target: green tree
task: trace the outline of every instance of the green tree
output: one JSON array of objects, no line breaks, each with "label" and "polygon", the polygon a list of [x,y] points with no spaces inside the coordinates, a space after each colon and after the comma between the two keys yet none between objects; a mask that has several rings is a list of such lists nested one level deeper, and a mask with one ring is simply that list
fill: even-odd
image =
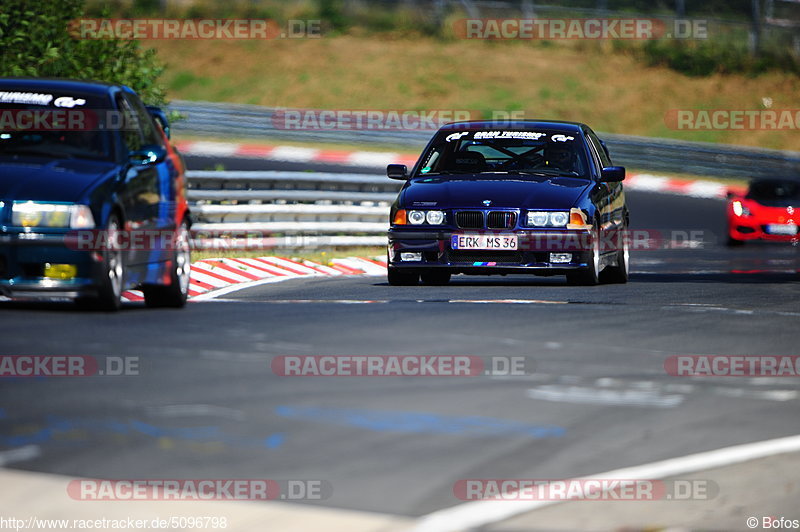
[{"label": "green tree", "polygon": [[113,38],[96,39],[81,38],[71,29],[84,12],[84,0],[3,0],[0,9],[0,76],[13,76],[59,77],[102,81],[127,85],[139,93],[149,105],[165,105],[165,92],[158,79],[165,68],[157,59],[155,50],[144,50],[138,41]]}]

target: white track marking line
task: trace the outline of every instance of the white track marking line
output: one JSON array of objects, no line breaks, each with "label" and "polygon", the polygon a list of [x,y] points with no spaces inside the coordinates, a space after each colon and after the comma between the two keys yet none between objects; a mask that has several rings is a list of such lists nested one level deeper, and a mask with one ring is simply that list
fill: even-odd
[{"label": "white track marking line", "polygon": [[[775,455],[800,451],[800,434],[787,437],[733,446],[606,472],[580,478],[607,479],[659,479],[727,466]],[[508,519],[517,515],[565,501],[542,501],[486,500],[462,504],[423,516],[411,530],[415,532],[452,532],[476,528]]]},{"label": "white track marking line", "polygon": [[35,459],[41,455],[40,447],[36,445],[27,445],[22,447],[17,448],[6,451],[0,452],[0,467],[4,467],[9,464]]},{"label": "white track marking line", "polygon": [[685,398],[681,395],[664,395],[655,391],[627,389],[623,390],[597,389],[575,386],[551,385],[543,385],[527,391],[527,396],[532,399],[554,402],[560,402],[578,404],[609,405],[643,407],[672,408],[681,404]]},{"label": "white track marking line", "polygon": [[245,419],[245,414],[240,410],[213,405],[203,404],[174,404],[176,405],[153,406],[144,408],[148,414],[161,417],[207,416],[222,417],[230,419],[241,420]]},{"label": "white track marking line", "polygon": [[[223,288],[217,289],[191,298],[190,301],[204,301],[214,299],[220,296],[241,290],[270,283],[275,283],[297,278],[297,277],[282,276],[278,277],[267,278],[259,280],[229,285]],[[238,300],[236,302],[244,302]]]}]

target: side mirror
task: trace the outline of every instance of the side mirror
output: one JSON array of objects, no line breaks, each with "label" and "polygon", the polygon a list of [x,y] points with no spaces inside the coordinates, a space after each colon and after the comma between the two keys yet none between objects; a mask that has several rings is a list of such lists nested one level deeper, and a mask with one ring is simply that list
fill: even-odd
[{"label": "side mirror", "polygon": [[147,106],[147,110],[150,115],[160,126],[166,135],[167,139],[171,139],[171,128],[167,117],[165,112],[161,108],[154,106]]},{"label": "side mirror", "polygon": [[165,148],[155,145],[149,145],[147,146],[143,146],[138,150],[131,151],[128,156],[130,164],[140,166],[144,166],[157,163],[163,161],[167,154]]},{"label": "side mirror", "polygon": [[406,180],[409,178],[408,174],[408,170],[406,165],[398,164],[388,164],[386,172],[388,177],[392,179],[401,180]]},{"label": "side mirror", "polygon": [[622,182],[625,178],[625,168],[618,166],[614,166],[610,167],[604,167],[601,172],[600,182]]}]

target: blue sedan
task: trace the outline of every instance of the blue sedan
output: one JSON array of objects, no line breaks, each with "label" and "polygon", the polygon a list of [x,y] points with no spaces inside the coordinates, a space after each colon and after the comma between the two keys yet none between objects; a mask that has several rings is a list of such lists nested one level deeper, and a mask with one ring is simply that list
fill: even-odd
[{"label": "blue sedan", "polygon": [[187,300],[190,271],[189,217],[183,159],[169,142],[169,125],[162,110],[146,107],[135,92],[126,86],[73,80],[0,78],[0,295],[15,298],[69,298],[91,307],[113,310],[119,309],[125,289],[141,288],[148,306],[182,307]]},{"label": "blue sedan", "polygon": [[613,164],[603,141],[585,124],[553,121],[517,121],[501,123],[473,121],[449,124],[438,130],[410,172],[404,165],[388,165],[387,176],[406,181],[391,209],[388,252],[388,279],[391,285],[446,284],[453,274],[512,274],[565,275],[570,284],[593,285],[602,282],[627,283],[629,255],[627,232],[629,216],[622,184],[626,169]]}]

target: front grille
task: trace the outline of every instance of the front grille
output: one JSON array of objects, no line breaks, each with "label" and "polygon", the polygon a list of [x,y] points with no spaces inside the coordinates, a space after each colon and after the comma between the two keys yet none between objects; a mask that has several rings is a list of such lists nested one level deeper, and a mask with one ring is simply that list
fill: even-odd
[{"label": "front grille", "polygon": [[461,211],[456,213],[456,223],[459,228],[472,229],[480,229],[484,228],[483,212],[479,211]]},{"label": "front grille", "polygon": [[[770,233],[768,230],[768,226],[766,225],[762,225],[761,228],[762,232],[766,233],[767,234],[775,234],[783,236],[791,236],[791,234],[785,233]],[[751,232],[755,232],[752,230],[748,231],[739,231],[745,233]]]},{"label": "front grille", "polygon": [[505,264],[518,264],[522,263],[522,254],[518,251],[465,251],[451,250],[449,253],[449,261],[452,263],[467,263],[471,264],[477,262],[493,262]]},{"label": "front grille", "polygon": [[487,227],[490,229],[512,229],[516,226],[517,212],[501,211],[490,211],[487,216]]}]

